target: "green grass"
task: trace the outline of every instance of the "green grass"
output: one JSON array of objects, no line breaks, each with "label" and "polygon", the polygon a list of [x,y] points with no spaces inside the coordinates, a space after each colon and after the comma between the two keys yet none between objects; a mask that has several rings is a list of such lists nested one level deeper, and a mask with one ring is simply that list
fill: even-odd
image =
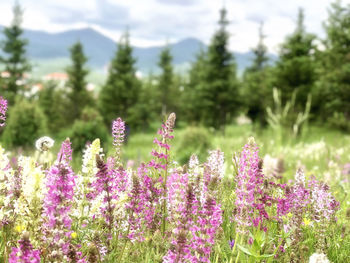
[{"label": "green grass", "polygon": [[[281,140],[273,129],[255,130],[252,125],[231,125],[226,127],[225,133],[208,130],[211,145],[213,149],[221,149],[225,154],[225,161],[226,175],[222,183],[218,187],[216,198],[223,208],[223,222],[211,254],[211,262],[234,262],[239,257],[238,262],[291,262],[297,253],[306,263],[310,255],[317,251],[320,237],[320,231],[325,231],[327,249],[324,251],[332,262],[350,262],[350,194],[349,175],[342,174],[344,164],[350,163],[350,135],[327,127],[312,125],[297,139],[287,135]],[[276,223],[272,221],[268,223],[268,232],[257,231],[252,234],[257,242],[250,247],[247,243],[248,237],[242,237],[240,245],[233,253],[228,244],[228,241],[236,238],[236,224],[232,219],[235,197],[235,185],[233,167],[231,159],[233,154],[240,151],[250,136],[253,136],[260,149],[260,159],[267,154],[273,157],[283,159],[285,170],[281,182],[285,183],[294,178],[295,173],[298,168],[304,168],[307,180],[315,176],[318,180],[325,181],[330,187],[331,192],[340,203],[340,208],[336,215],[337,221],[324,226],[314,222],[309,226],[301,226],[302,238],[293,250],[287,248],[285,254],[276,261],[271,256],[265,261],[258,257],[274,254],[273,244],[279,244],[279,237],[283,235]],[[169,240],[164,241],[162,236],[158,232],[146,237],[146,241],[142,243],[125,241],[116,241],[115,249],[104,262],[157,262],[161,262],[169,247]],[[156,131],[160,124],[155,122],[149,131],[131,133],[123,150],[123,162],[126,163],[131,160],[137,165],[142,162],[148,162],[151,158],[150,153],[154,147],[153,140],[157,135]],[[183,126],[175,129],[172,144],[172,156],[176,162],[180,145],[182,140],[190,130]],[[101,142],[108,157],[113,154],[112,140],[110,136],[108,142]],[[77,242],[85,242],[84,230],[80,228],[78,222],[73,228],[78,234]],[[81,168],[81,153],[76,153],[73,159],[74,170],[78,172]],[[55,148],[52,152],[57,152],[64,135],[60,135],[56,140]],[[258,256],[248,256],[252,251]],[[95,229],[102,230],[97,226],[93,225]],[[189,149],[193,149],[193,145],[188,145]],[[90,249],[83,245],[84,250]],[[258,248],[254,252],[254,246]]]}]

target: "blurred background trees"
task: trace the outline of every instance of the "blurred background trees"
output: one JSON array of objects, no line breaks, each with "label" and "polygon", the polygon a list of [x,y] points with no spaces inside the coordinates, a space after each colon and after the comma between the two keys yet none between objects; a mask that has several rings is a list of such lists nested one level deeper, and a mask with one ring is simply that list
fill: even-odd
[{"label": "blurred background trees", "polygon": [[2,80],[2,86],[4,94],[10,105],[14,104],[16,95],[22,91],[23,91],[24,82],[23,81],[24,74],[30,71],[31,67],[28,60],[26,56],[26,47],[28,43],[27,40],[23,39],[23,30],[21,27],[23,15],[23,11],[21,7],[17,1],[13,8],[13,19],[11,24],[9,27],[5,27],[3,31],[5,38],[1,44],[3,53],[4,55],[0,57],[0,62],[4,64],[5,68],[5,72],[8,74],[7,78]]},{"label": "blurred background trees", "polygon": [[118,48],[109,68],[109,74],[105,85],[103,86],[99,95],[99,109],[107,126],[118,116],[119,116],[125,120],[128,125],[135,126],[139,124],[132,121],[136,121],[131,114],[135,113],[132,108],[138,103],[138,102],[141,85],[140,81],[136,77],[135,59],[132,54],[133,50],[129,41],[129,34],[127,31],[122,37],[118,44]]},{"label": "blurred background trees", "polygon": [[67,86],[69,87],[68,96],[68,103],[69,115],[70,123],[72,123],[80,117],[82,112],[85,107],[92,105],[93,101],[92,96],[87,90],[87,82],[86,77],[89,72],[86,66],[87,58],[84,53],[82,44],[79,41],[70,48],[71,59],[72,63],[66,70],[68,74],[68,79]]},{"label": "blurred background trees", "polygon": [[[92,140],[94,136],[101,137],[107,136],[112,120],[119,116],[125,120],[128,126],[128,131],[147,131],[155,120],[159,121],[170,112],[176,111],[180,126],[202,126],[216,130],[224,131],[226,125],[235,123],[236,117],[241,114],[247,116],[256,128],[264,128],[271,123],[271,113],[268,117],[267,109],[273,110],[277,103],[273,98],[273,88],[277,88],[281,97],[279,103],[281,109],[287,108],[286,127],[294,127],[299,115],[305,112],[310,101],[310,108],[307,112],[308,120],[325,122],[344,130],[350,130],[350,6],[336,2],[331,5],[328,17],[324,24],[325,38],[321,39],[307,32],[304,24],[305,14],[301,8],[297,16],[295,29],[281,44],[277,59],[272,59],[264,40],[269,37],[264,34],[262,22],[258,29],[258,42],[252,50],[251,64],[242,72],[237,71],[236,59],[228,47],[230,36],[226,9],[221,9],[217,29],[214,33],[208,46],[203,46],[188,68],[187,72],[177,72],[174,66],[172,46],[167,44],[158,55],[158,70],[147,75],[140,75],[136,67],[136,61],[127,31],[116,46],[116,52],[108,67],[107,80],[94,91],[88,89],[88,58],[85,54],[83,45],[79,41],[70,48],[70,65],[66,68],[67,82],[62,86],[53,81],[46,81],[36,93],[30,93],[28,89],[30,85],[23,77],[32,70],[26,55],[27,42],[23,37],[23,30],[21,26],[23,12],[19,4],[15,4],[13,11],[14,17],[10,26],[5,28],[3,32],[1,66],[6,77],[0,77],[1,95],[8,99],[11,107],[7,129],[6,133],[2,135],[9,145],[17,146],[45,131],[54,136],[70,136],[79,149],[83,149],[85,140]],[[199,141],[207,136],[200,129],[190,128],[198,137]],[[20,133],[20,122],[29,126],[25,129],[29,137],[23,137]]]}]

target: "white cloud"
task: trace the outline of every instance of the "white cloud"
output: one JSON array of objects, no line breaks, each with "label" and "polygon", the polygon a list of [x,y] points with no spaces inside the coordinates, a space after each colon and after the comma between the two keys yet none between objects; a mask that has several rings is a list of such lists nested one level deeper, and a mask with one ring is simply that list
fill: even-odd
[{"label": "white cloud", "polygon": [[[25,28],[55,32],[75,28],[90,26],[117,41],[128,25],[130,31],[132,44],[138,46],[145,46],[162,45],[167,41],[173,42],[188,37],[196,37],[208,44],[216,27],[219,16],[219,11],[222,6],[222,1],[195,0],[130,0],[126,1],[118,0],[22,0],[21,3],[25,10],[24,23]],[[328,0],[294,0],[290,1],[270,0],[226,0],[225,5],[228,10],[228,18],[231,22],[229,29],[232,36],[230,43],[230,49],[237,51],[247,51],[257,44],[259,21],[264,20],[265,41],[272,52],[276,53],[279,45],[287,35],[294,30],[298,7],[302,7],[305,11],[305,22],[307,30],[323,37],[322,23],[327,17],[327,9],[332,1]],[[0,1],[0,7],[1,13],[0,24],[8,25],[12,18],[12,1]],[[342,0],[343,4],[350,3],[350,0]]]}]

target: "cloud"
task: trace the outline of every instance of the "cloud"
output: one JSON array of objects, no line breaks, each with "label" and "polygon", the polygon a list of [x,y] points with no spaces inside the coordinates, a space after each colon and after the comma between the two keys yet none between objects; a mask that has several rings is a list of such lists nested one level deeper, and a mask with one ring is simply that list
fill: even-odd
[{"label": "cloud", "polygon": [[[24,27],[32,29],[54,32],[90,26],[117,41],[127,26],[130,31],[132,44],[141,46],[162,45],[167,40],[171,42],[180,40],[187,37],[195,37],[208,44],[216,28],[222,1],[193,0],[131,0],[125,1],[116,0],[20,0],[25,9]],[[294,31],[298,8],[303,7],[305,11],[305,24],[307,30],[320,36],[324,36],[322,23],[327,17],[327,8],[330,4],[330,0],[295,0],[291,1],[269,0],[226,0],[225,5],[228,11],[228,19],[231,23],[228,28],[231,34],[230,49],[237,51],[247,51],[257,44],[259,22],[264,21],[265,41],[271,51],[278,52],[278,46],[288,34]],[[12,16],[11,7],[11,1],[0,1],[0,10],[4,10],[0,17],[0,24],[5,25],[9,24]],[[343,4],[350,3],[350,0],[343,0]]]},{"label": "cloud", "polygon": [[68,7],[54,6],[55,11],[54,15],[49,18],[52,23],[64,24],[68,25],[76,23],[83,21],[88,24],[95,25],[108,29],[113,30],[124,30],[129,24],[130,19],[129,16],[129,9],[126,7],[115,3],[111,3],[105,0],[99,0],[96,6],[93,10],[85,9],[72,9]]},{"label": "cloud", "polygon": [[162,4],[178,5],[187,6],[196,4],[198,2],[195,0],[158,0],[156,1]]}]

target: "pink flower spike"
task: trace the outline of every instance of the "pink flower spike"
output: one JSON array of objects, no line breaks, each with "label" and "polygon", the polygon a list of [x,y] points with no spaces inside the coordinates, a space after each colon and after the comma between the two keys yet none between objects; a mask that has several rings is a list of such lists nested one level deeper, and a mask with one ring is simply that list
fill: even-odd
[{"label": "pink flower spike", "polygon": [[6,116],[7,106],[8,108],[7,100],[6,100],[2,97],[0,95],[0,127],[5,126]]}]

